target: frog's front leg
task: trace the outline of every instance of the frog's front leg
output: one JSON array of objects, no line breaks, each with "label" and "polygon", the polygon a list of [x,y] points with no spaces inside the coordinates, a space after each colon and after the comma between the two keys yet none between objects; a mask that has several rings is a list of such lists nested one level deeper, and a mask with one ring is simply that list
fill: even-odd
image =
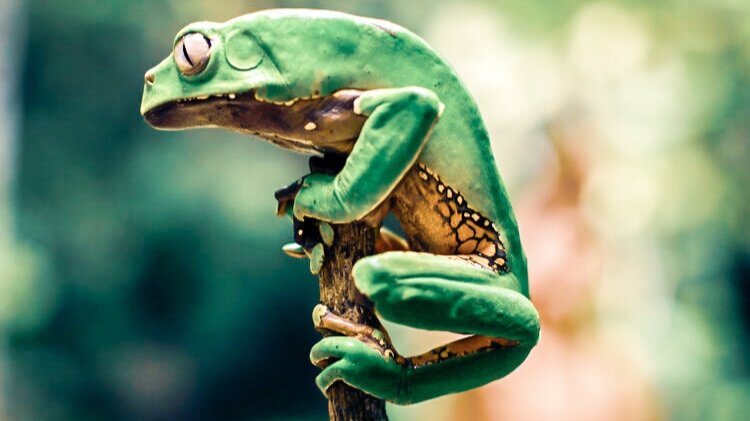
[{"label": "frog's front leg", "polygon": [[302,187],[295,198],[293,211],[296,218],[301,219],[305,217],[336,223],[345,223],[360,219],[366,215],[385,199],[405,173],[414,164],[443,106],[433,92],[421,87],[400,88],[365,91],[353,102],[354,112],[368,117],[342,170],[335,176],[324,174],[312,174],[304,179]]},{"label": "frog's front leg", "polygon": [[[302,178],[287,186],[276,191],[275,196],[278,202],[277,215],[281,217],[288,216],[292,218],[295,242],[287,244],[281,249],[289,256],[295,258],[310,257],[310,269],[313,274],[318,274],[322,267],[325,250],[325,246],[331,246],[334,239],[334,232],[332,227],[327,223],[308,218],[301,220],[295,218],[291,211],[294,200],[303,183]],[[379,254],[388,251],[404,251],[409,250],[408,242],[385,227],[380,227],[375,246],[375,253]]]},{"label": "frog's front leg", "polygon": [[511,273],[501,274],[476,267],[455,256],[439,256],[426,253],[402,252],[389,252],[360,260],[355,266],[353,275],[358,288],[371,299],[382,316],[395,322],[419,328],[469,333],[474,335],[406,360],[401,364],[395,359],[381,355],[356,338],[326,338],[314,347],[311,354],[313,361],[338,357],[337,363],[325,369],[317,379],[319,387],[323,390],[339,379],[375,396],[402,404],[412,403],[477,387],[504,376],[520,365],[536,342],[539,334],[538,314],[526,296],[520,293],[518,282]]}]

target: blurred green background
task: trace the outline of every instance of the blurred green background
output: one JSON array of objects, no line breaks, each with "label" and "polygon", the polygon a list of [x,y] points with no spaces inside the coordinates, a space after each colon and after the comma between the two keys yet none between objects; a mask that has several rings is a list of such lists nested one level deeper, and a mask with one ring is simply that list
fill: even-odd
[{"label": "blurred green background", "polygon": [[[168,54],[175,31],[195,20],[222,20],[272,6],[328,8],[391,20],[419,33],[455,66],[478,102],[492,136],[497,162],[516,207],[529,257],[533,298],[543,317],[543,340],[524,366],[506,379],[478,390],[409,407],[389,409],[393,419],[566,419],[576,420],[623,419],[736,420],[750,415],[750,199],[750,3],[740,0],[586,1],[582,0],[466,1],[397,1],[3,0],[0,4],[0,112],[0,278],[0,420],[153,420],[326,419],[326,402],[313,383],[317,370],[308,363],[308,350],[318,337],[309,320],[319,290],[304,261],[291,261],[279,249],[292,238],[289,223],[274,216],[273,191],[305,173],[306,159],[253,139],[221,131],[156,132],[147,126],[138,114],[144,72]],[[392,327],[402,349],[423,349],[446,338]]]}]

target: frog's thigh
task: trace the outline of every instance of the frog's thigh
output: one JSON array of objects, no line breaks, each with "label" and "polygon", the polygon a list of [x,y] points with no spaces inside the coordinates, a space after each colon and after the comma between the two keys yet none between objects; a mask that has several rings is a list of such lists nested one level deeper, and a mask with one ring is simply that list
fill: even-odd
[{"label": "frog's thigh", "polygon": [[357,287],[373,301],[378,312],[384,317],[395,322],[424,329],[470,333],[513,340],[525,345],[532,345],[536,342],[539,331],[539,316],[528,298],[515,290],[516,281],[511,274],[500,274],[479,268],[454,257],[412,252],[387,252],[360,260],[355,266],[353,273]]}]

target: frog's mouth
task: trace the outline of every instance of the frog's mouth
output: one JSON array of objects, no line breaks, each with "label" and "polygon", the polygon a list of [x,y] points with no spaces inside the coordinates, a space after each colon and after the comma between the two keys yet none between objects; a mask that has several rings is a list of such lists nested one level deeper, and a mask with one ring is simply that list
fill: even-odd
[{"label": "frog's mouth", "polygon": [[253,90],[245,93],[204,96],[174,100],[157,106],[145,112],[144,117],[148,124],[158,129],[173,130],[202,127],[218,127],[260,137],[287,149],[309,153],[333,152],[340,153],[349,153],[361,130],[365,118],[353,112],[353,102],[359,95],[360,91],[340,91],[328,96],[309,99],[298,99],[282,103],[265,101],[258,98]]}]

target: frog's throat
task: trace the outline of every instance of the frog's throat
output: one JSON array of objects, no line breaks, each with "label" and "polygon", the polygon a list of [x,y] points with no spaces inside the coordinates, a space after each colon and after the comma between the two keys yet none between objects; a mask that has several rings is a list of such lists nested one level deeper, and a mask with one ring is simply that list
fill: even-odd
[{"label": "frog's throat", "polygon": [[325,153],[329,152],[349,154],[363,126],[365,118],[354,113],[353,108],[354,94],[335,94],[323,97],[300,99],[284,102],[271,102],[260,99],[253,90],[246,93],[203,96],[181,99],[165,103],[151,109],[144,113],[145,120],[152,126],[159,129],[176,130],[200,127],[217,127],[260,137],[287,149],[305,153]]}]

